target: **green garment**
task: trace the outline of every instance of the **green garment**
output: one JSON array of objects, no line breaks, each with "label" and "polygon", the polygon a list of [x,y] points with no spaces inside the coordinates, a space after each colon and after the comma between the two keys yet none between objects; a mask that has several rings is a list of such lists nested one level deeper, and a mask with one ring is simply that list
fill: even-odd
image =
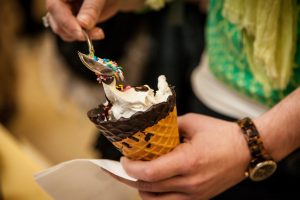
[{"label": "green garment", "polygon": [[[207,48],[209,59],[209,65],[211,70],[216,77],[239,92],[259,101],[268,106],[274,105],[292,91],[300,86],[300,52],[299,37],[300,33],[298,12],[299,8],[299,3],[291,0],[289,5],[285,5],[285,11],[292,9],[290,5],[295,4],[293,8],[294,15],[286,16],[284,21],[295,19],[296,21],[283,24],[280,20],[284,17],[279,18],[280,26],[253,20],[254,12],[251,12],[239,18],[234,18],[241,15],[231,15],[229,12],[242,5],[227,6],[233,2],[246,3],[242,0],[229,0],[225,2],[222,0],[211,0],[210,3],[208,20],[207,25]],[[271,17],[260,14],[258,18],[270,20],[279,16],[278,7],[276,12],[276,5],[274,10],[270,9],[273,13]],[[261,5],[257,6],[256,0],[249,5],[258,10],[262,8]],[[271,34],[277,31],[274,37],[262,36],[264,33]],[[262,27],[269,26],[265,32]],[[291,36],[288,38],[282,37],[286,35]],[[248,13],[243,10],[239,13]],[[256,43],[252,42],[255,37]],[[272,44],[277,42],[277,46]],[[226,9],[223,9],[224,4]],[[271,46],[276,46],[275,49]],[[268,41],[271,37],[273,39]]]}]

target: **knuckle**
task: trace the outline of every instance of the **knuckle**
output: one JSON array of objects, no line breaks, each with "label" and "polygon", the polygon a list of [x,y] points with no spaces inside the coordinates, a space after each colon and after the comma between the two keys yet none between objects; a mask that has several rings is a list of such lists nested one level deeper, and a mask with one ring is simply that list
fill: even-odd
[{"label": "knuckle", "polygon": [[98,12],[99,8],[98,4],[97,4],[94,2],[88,2],[90,3],[86,3],[85,8],[87,10],[91,13],[93,13],[95,16]]},{"label": "knuckle", "polygon": [[60,35],[60,36],[63,40],[67,42],[71,42],[73,40],[69,37],[64,35]]},{"label": "knuckle", "polygon": [[75,35],[74,33],[77,31],[75,27],[71,26],[71,25],[68,21],[67,19],[64,19],[60,21],[59,24],[61,28],[65,33],[71,37]]},{"label": "knuckle", "polygon": [[52,13],[54,10],[55,12],[55,6],[56,8],[55,3],[55,1],[52,1],[48,0],[46,3],[46,10],[47,10]]},{"label": "knuckle", "polygon": [[52,27],[53,32],[61,37],[63,40],[68,42],[73,41],[73,38],[72,38],[65,34],[63,30],[58,26],[53,26],[55,27]]},{"label": "knuckle", "polygon": [[64,41],[69,42],[75,41],[74,40],[74,39],[70,37],[66,37],[65,36]]},{"label": "knuckle", "polygon": [[196,158],[192,157],[188,157],[190,158],[186,158],[186,163],[187,163],[186,167],[187,165],[187,169],[190,173],[190,171],[195,171],[196,168],[197,170],[197,162]]},{"label": "knuckle", "polygon": [[83,11],[85,16],[86,14],[91,20],[96,21],[98,17],[98,9],[97,5],[92,4],[94,3],[90,3],[87,5],[85,5],[85,7]]},{"label": "knuckle", "polygon": [[186,188],[191,192],[195,192],[199,191],[199,190],[201,187],[201,181],[193,177],[189,179],[186,184]]},{"label": "knuckle", "polygon": [[156,174],[154,170],[150,168],[147,168],[144,173],[144,180],[150,182],[156,181],[155,180],[155,174]]},{"label": "knuckle", "polygon": [[186,174],[190,173],[195,170],[196,164],[196,158],[195,160],[194,156],[186,156],[190,154],[190,152],[186,152],[186,148],[185,150],[184,148],[183,148],[181,152],[180,150],[181,155],[182,153],[181,158],[184,164],[182,164],[182,166],[181,173]]},{"label": "knuckle", "polygon": [[61,24],[59,25],[63,28],[62,29],[67,31],[68,33],[69,31],[68,21],[66,19],[62,19],[59,23]]},{"label": "knuckle", "polygon": [[142,181],[139,181],[138,184],[138,189],[142,191],[152,191],[153,185],[150,183]]},{"label": "knuckle", "polygon": [[97,15],[93,13],[89,12],[85,12],[85,15],[89,18],[92,23],[91,22],[92,25],[96,23],[97,19]]}]

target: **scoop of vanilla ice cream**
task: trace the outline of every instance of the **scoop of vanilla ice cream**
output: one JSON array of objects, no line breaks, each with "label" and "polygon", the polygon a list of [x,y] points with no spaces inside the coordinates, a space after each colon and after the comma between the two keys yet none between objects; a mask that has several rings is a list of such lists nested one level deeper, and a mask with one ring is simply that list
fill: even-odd
[{"label": "scoop of vanilla ice cream", "polygon": [[119,91],[116,87],[116,83],[115,79],[111,84],[105,84],[103,81],[103,87],[107,98],[112,105],[110,112],[110,119],[120,119],[121,117],[128,118],[132,116],[135,113],[139,111],[145,111],[153,105],[163,102],[167,101],[168,97],[173,94],[168,84],[164,75],[158,76],[158,89],[155,94],[153,90],[148,85],[144,85],[149,89],[146,91],[136,91],[134,87],[124,91]]}]

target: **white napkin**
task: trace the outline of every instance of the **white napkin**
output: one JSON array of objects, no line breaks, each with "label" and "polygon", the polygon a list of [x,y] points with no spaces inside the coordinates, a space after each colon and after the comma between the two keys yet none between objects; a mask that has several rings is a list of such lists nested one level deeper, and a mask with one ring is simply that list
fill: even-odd
[{"label": "white napkin", "polygon": [[[136,193],[134,189],[130,188],[124,184],[120,183],[107,174],[103,169],[123,178],[132,181],[137,181],[137,179],[130,177],[125,171],[120,163],[116,161],[101,159],[77,159],[75,160],[67,161],[47,169],[34,175],[36,181],[46,192],[56,199],[66,200],[70,199],[74,200],[95,199],[118,199],[118,195],[122,195],[120,199],[126,199],[126,194],[130,196],[133,192]],[[114,194],[104,194],[102,193],[112,193]],[[121,191],[117,194],[116,190]],[[107,197],[103,197],[107,195]]]}]

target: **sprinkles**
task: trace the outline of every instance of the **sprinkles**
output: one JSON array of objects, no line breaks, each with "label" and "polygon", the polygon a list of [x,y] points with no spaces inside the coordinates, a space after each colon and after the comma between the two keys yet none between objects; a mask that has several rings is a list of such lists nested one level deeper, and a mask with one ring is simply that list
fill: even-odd
[{"label": "sprinkles", "polygon": [[97,62],[98,62],[104,66],[105,66],[112,70],[114,74],[115,78],[117,78],[119,80],[124,80],[123,69],[123,68],[116,63],[116,62],[106,58],[102,58],[102,59],[95,56],[92,58]]},{"label": "sprinkles", "polygon": [[97,80],[99,83],[104,82],[109,84],[115,79],[123,81],[124,79],[123,73],[122,71],[122,67],[120,66],[115,62],[106,58],[102,59],[96,56],[95,55],[94,47],[93,46],[88,34],[83,30],[83,33],[87,41],[89,49],[89,54],[87,55],[80,52],[78,52],[80,59],[85,66],[90,70],[94,72],[97,76]]},{"label": "sprinkles", "polygon": [[120,90],[118,91],[123,91],[123,92],[128,90],[133,87],[129,86],[129,85],[118,84],[120,85],[116,85],[116,89]]}]

